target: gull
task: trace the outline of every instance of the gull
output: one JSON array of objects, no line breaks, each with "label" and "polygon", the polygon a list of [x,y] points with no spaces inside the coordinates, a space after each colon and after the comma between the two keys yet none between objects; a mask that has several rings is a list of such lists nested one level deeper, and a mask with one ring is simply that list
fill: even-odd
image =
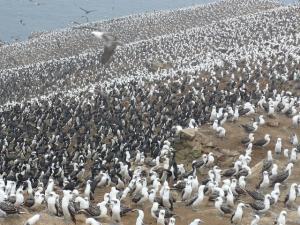
[{"label": "gull", "polygon": [[106,64],[111,58],[115,51],[118,45],[123,45],[119,40],[118,42],[118,38],[111,33],[105,32],[96,31],[92,31],[92,33],[95,37],[103,40],[104,42],[104,51],[101,58],[101,62],[102,64]]}]

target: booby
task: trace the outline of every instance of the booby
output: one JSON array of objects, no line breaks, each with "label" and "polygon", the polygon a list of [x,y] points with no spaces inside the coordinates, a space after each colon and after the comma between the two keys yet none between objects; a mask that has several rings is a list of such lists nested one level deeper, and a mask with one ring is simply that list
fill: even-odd
[{"label": "booby", "polygon": [[217,126],[216,133],[217,137],[222,138],[224,138],[226,134],[226,129],[223,127],[219,126],[218,128]]},{"label": "booby", "polygon": [[93,200],[93,194],[91,189],[91,185],[92,181],[90,180],[89,179],[86,183],[86,186],[84,192],[84,196],[89,198],[89,200]]},{"label": "booby", "polygon": [[282,142],[281,138],[277,138],[277,141],[275,145],[275,152],[276,154],[280,154],[282,149]]},{"label": "booby", "polygon": [[40,218],[40,214],[37,214],[33,216],[26,221],[24,225],[34,225],[38,222]]},{"label": "booby", "polygon": [[252,125],[248,124],[245,124],[241,125],[247,133],[252,133],[256,132],[258,128],[258,124],[257,122],[253,122],[253,123]]},{"label": "booby", "polygon": [[240,224],[242,220],[243,214],[243,208],[247,206],[243,203],[239,203],[237,207],[235,212],[232,214],[231,221],[232,224]]},{"label": "booby", "polygon": [[260,219],[259,215],[254,215],[254,216],[253,220],[252,220],[250,225],[258,225],[258,224],[260,220]]},{"label": "booby", "polygon": [[170,217],[172,218],[169,218],[169,222],[168,225],[175,225],[176,223],[176,219],[174,217]]},{"label": "booby", "polygon": [[278,172],[278,165],[274,163],[272,167],[271,172],[270,178],[271,180],[275,178],[277,176]]},{"label": "booby", "polygon": [[169,187],[165,187],[162,198],[163,204],[163,206],[168,208],[172,210],[173,210],[173,199],[170,193],[170,189]]},{"label": "booby", "polygon": [[192,190],[192,184],[189,180],[186,184],[185,188],[183,189],[185,190],[183,190],[181,195],[182,199],[183,202],[187,201],[191,198]]},{"label": "booby", "polygon": [[270,135],[268,134],[266,134],[263,139],[260,139],[253,143],[254,146],[264,147],[268,145],[270,142]]},{"label": "booby", "polygon": [[293,133],[290,138],[290,141],[293,146],[297,146],[299,144],[297,134],[295,133]]},{"label": "booby", "polygon": [[101,225],[101,223],[97,221],[93,218],[87,218],[85,221],[86,224],[89,225]]},{"label": "booby", "polygon": [[216,201],[215,202],[215,208],[219,211],[221,215],[227,214],[231,214],[232,213],[232,209],[227,206],[227,205],[223,203],[223,201],[222,197],[217,197]]},{"label": "booby", "polygon": [[285,200],[284,202],[287,207],[289,207],[293,206],[294,203],[297,197],[298,186],[297,183],[293,183],[292,185],[291,183],[290,189],[288,194],[286,195]]},{"label": "booby", "polygon": [[61,203],[63,215],[66,221],[67,220],[71,220],[76,224],[75,214],[75,210],[73,206],[73,205],[70,204],[70,201],[72,197],[71,191],[69,190],[63,190],[63,194],[62,203]]},{"label": "booby", "polygon": [[262,173],[265,171],[269,171],[271,168],[273,164],[273,159],[272,152],[273,151],[269,150],[267,152],[267,159],[263,160],[263,162],[262,171],[261,169]]},{"label": "booby", "polygon": [[212,109],[210,117],[210,121],[215,121],[217,118],[217,113],[216,106],[212,106]]},{"label": "booby", "polygon": [[120,201],[118,199],[114,199],[112,200],[111,201],[111,205],[112,203],[111,209],[112,213],[111,211],[111,217],[113,222],[116,223],[120,223],[121,221],[121,212]]},{"label": "booby", "polygon": [[135,194],[135,195],[132,200],[135,204],[140,205],[144,203],[144,202],[148,200],[149,195],[148,193],[148,189],[146,185],[146,184],[145,180],[141,191],[141,192]]},{"label": "booby", "polygon": [[199,225],[203,223],[204,222],[200,219],[195,219],[188,225]]},{"label": "booby", "polygon": [[48,195],[47,203],[47,207],[50,214],[51,215],[56,215],[56,216],[60,215],[60,212],[58,204],[58,195],[54,192],[50,192]]},{"label": "booby", "polygon": [[263,213],[267,212],[270,208],[270,201],[271,197],[269,194],[265,195],[264,200],[265,201],[257,201],[253,203],[250,203],[250,205],[255,211],[259,213]]},{"label": "booby", "polygon": [[284,209],[283,211],[281,211],[279,215],[276,219],[274,223],[274,224],[281,225],[286,225],[286,219],[287,213]]},{"label": "booby", "polygon": [[263,177],[262,178],[256,187],[258,189],[264,189],[268,187],[270,182],[269,178],[269,174],[268,171],[264,171],[263,173]]},{"label": "booby", "polygon": [[265,124],[265,120],[263,115],[260,115],[258,118],[258,124],[260,125],[264,125]]},{"label": "booby", "polygon": [[289,159],[290,162],[295,163],[298,159],[298,153],[296,148],[292,148]]},{"label": "booby", "polygon": [[289,163],[286,167],[284,171],[280,173],[278,173],[278,175],[273,178],[272,179],[271,186],[272,186],[277,183],[282,183],[286,181],[289,177],[291,174],[292,169],[294,165],[292,164],[294,163]]},{"label": "booby", "polygon": [[163,209],[159,211],[159,215],[157,219],[157,224],[160,225],[165,225],[165,209],[164,211]]},{"label": "booby", "polygon": [[136,225],[143,225],[144,223],[143,219],[144,221],[144,212],[143,211],[138,209],[134,209],[133,211],[137,211],[138,212],[138,216],[136,220]]},{"label": "booby", "polygon": [[104,51],[101,58],[101,62],[102,64],[106,64],[111,58],[115,51],[118,45],[122,45],[122,43],[120,42],[116,36],[111,33],[105,32],[93,31],[92,33],[95,37],[103,40],[104,42]]},{"label": "booby", "polygon": [[198,189],[198,192],[197,196],[193,197],[189,202],[188,200],[187,206],[192,206],[190,207],[195,208],[199,206],[202,202],[204,198],[204,193],[205,185],[200,185]]},{"label": "booby", "polygon": [[244,145],[248,145],[248,144],[253,142],[254,140],[254,134],[253,133],[249,133],[248,137],[247,137],[243,139],[242,139],[241,143]]}]

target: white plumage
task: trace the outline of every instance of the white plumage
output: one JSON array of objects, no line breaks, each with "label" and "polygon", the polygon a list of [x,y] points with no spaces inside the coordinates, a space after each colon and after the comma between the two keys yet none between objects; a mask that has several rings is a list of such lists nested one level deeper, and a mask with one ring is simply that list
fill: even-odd
[{"label": "white plumage", "polygon": [[25,223],[25,225],[32,225],[36,224],[39,220],[40,218],[40,214],[37,214],[28,219]]}]

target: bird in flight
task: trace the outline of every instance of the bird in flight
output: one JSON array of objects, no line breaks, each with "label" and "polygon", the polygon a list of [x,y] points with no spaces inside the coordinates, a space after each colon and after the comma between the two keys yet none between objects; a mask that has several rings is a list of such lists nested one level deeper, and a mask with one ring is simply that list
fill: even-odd
[{"label": "bird in flight", "polygon": [[97,10],[87,10],[81,7],[79,7],[81,10],[85,12],[85,14],[88,14],[92,12],[95,12]]},{"label": "bird in flight", "polygon": [[92,33],[95,37],[103,40],[104,42],[104,51],[101,58],[101,63],[104,64],[105,64],[110,61],[110,60],[116,49],[118,45],[122,45],[124,44],[120,42],[117,37],[112,34],[113,33],[105,32],[93,31]]}]

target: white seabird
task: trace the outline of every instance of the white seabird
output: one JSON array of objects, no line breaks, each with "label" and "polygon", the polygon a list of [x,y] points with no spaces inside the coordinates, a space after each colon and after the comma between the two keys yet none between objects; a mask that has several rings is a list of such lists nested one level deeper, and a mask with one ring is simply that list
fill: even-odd
[{"label": "white seabird", "polygon": [[281,152],[282,146],[282,142],[281,138],[277,138],[277,141],[275,145],[275,152],[276,154],[280,154]]},{"label": "white seabird", "polygon": [[286,196],[285,201],[284,201],[286,206],[289,207],[293,205],[297,197],[297,187],[298,189],[297,183],[293,183],[290,187],[289,193]]},{"label": "white seabird", "polygon": [[260,222],[260,217],[258,215],[254,215],[254,219],[252,220],[250,225],[258,225],[259,220]]},{"label": "white seabird", "polygon": [[197,196],[193,197],[187,204],[187,206],[192,206],[190,207],[195,208],[199,206],[202,202],[204,198],[204,193],[205,185],[200,185],[198,189],[198,193]]},{"label": "white seabird", "polygon": [[101,225],[101,223],[97,221],[93,218],[87,218],[85,222],[87,225]]},{"label": "white seabird", "polygon": [[276,219],[274,223],[275,224],[282,225],[286,225],[286,219],[287,213],[284,209],[283,211],[281,211],[279,215]]},{"label": "white seabird", "polygon": [[34,225],[38,222],[40,218],[40,214],[37,214],[33,216],[26,221],[24,225]]},{"label": "white seabird", "polygon": [[223,203],[223,201],[222,197],[217,197],[216,201],[215,202],[215,208],[222,214],[220,215],[228,214],[232,213],[232,211],[227,205]]},{"label": "white seabird", "polygon": [[70,200],[72,199],[72,195],[70,190],[64,190],[63,193],[62,203],[61,203],[63,215],[66,221],[67,220],[71,220],[76,224],[75,214],[75,210],[70,204]]},{"label": "white seabird", "polygon": [[136,220],[136,225],[143,225],[144,223],[143,219],[144,221],[144,212],[142,210],[136,209],[132,211],[137,211],[138,212],[138,216]]},{"label": "white seabird", "polygon": [[268,187],[270,182],[269,178],[269,174],[268,171],[264,171],[263,174],[263,176],[256,188],[260,189],[264,189]]},{"label": "white seabird", "polygon": [[233,215],[232,213],[231,222],[231,223],[236,224],[240,224],[242,220],[243,214],[243,207],[245,207],[247,206],[243,203],[239,203]]},{"label": "white seabird", "polygon": [[204,222],[200,219],[195,219],[188,225],[199,225],[203,223]]}]

